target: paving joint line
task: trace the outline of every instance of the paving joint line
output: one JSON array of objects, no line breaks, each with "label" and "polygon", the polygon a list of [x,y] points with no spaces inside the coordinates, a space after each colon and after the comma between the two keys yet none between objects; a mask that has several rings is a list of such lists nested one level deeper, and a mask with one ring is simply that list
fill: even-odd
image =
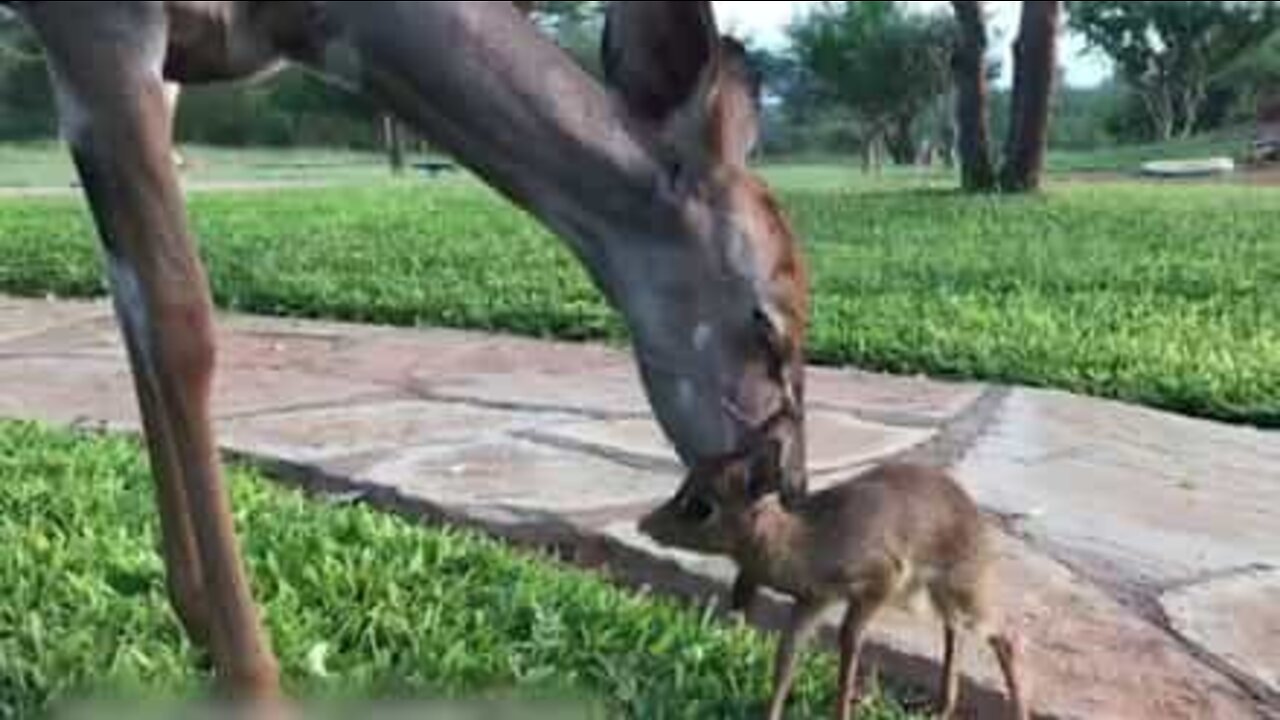
[{"label": "paving joint line", "polygon": [[507,402],[455,395],[444,395],[437,392],[410,385],[400,389],[415,399],[444,404],[463,405],[479,408],[517,412],[521,411],[536,413],[569,415],[588,420],[611,421],[640,419],[651,417],[649,413],[612,411],[552,404],[548,403],[529,403]]}]

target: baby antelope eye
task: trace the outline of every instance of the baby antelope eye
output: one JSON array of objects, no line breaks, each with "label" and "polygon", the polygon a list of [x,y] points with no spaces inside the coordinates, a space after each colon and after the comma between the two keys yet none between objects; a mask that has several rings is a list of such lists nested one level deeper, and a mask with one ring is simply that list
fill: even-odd
[{"label": "baby antelope eye", "polygon": [[695,496],[691,496],[684,501],[683,508],[685,515],[695,522],[704,522],[711,516],[713,509],[710,504],[700,498]]}]

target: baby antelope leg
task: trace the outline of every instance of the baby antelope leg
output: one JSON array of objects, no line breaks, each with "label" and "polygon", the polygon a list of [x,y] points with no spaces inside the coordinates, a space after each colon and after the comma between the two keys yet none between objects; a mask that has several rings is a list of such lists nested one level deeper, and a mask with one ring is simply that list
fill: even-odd
[{"label": "baby antelope leg", "polygon": [[840,654],[839,687],[837,696],[836,719],[841,720],[849,720],[857,697],[857,672],[866,629],[874,609],[861,602],[851,601],[846,612],[840,631]]},{"label": "baby antelope leg", "polygon": [[768,720],[782,720],[784,707],[794,679],[798,651],[802,648],[815,627],[822,609],[821,603],[804,600],[797,600],[792,612],[789,624],[780,640],[775,663],[774,682],[774,689],[767,716]]},{"label": "baby antelope leg", "polygon": [[1024,695],[1024,691],[1019,671],[1020,652],[1018,638],[1008,633],[990,635],[988,641],[999,663],[1006,684],[1009,701],[1013,709],[1013,717],[1017,720],[1029,720],[1029,712]]},{"label": "baby antelope leg", "polygon": [[740,573],[736,579],[732,588],[729,609],[729,613],[740,613],[744,621],[749,618],[756,594],[758,589],[758,585],[755,580],[745,573]]},{"label": "baby antelope leg", "polygon": [[959,677],[958,668],[959,636],[953,624],[947,623],[944,627],[944,655],[938,709],[940,720],[949,720],[954,717],[957,708],[959,696]]}]

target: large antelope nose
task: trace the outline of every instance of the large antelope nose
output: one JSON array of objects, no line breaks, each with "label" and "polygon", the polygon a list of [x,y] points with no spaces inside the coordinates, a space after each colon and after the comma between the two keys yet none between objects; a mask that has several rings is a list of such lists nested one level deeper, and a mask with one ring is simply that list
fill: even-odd
[{"label": "large antelope nose", "polygon": [[665,503],[653,509],[640,518],[637,524],[637,528],[642,534],[655,539],[654,535],[657,530],[659,523],[658,516],[666,509],[667,503]]},{"label": "large antelope nose", "polygon": [[655,542],[664,543],[670,541],[673,523],[677,510],[676,506],[679,501],[678,495],[654,508],[640,518],[637,524],[638,531]]}]

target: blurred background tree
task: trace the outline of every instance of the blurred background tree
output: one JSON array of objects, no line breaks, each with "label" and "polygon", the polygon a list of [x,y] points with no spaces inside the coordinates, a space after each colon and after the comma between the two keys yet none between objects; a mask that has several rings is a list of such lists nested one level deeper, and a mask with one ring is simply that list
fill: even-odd
[{"label": "blurred background tree", "polygon": [[[924,12],[913,2],[820,2],[794,20],[781,43],[767,46],[745,36],[752,59],[763,74],[765,107],[762,152],[766,157],[860,156],[867,165],[948,160],[956,146],[958,86],[953,65],[964,34],[955,14],[941,3]],[[1067,30],[1111,59],[1116,76],[1095,87],[1069,87],[1057,81],[1047,133],[1050,148],[1066,150],[1089,150],[1202,133],[1229,132],[1246,136],[1260,100],[1280,91],[1280,10],[1275,2],[1120,2],[1091,0],[1065,3]],[[175,129],[179,142],[233,146],[322,146],[368,150],[382,147],[384,129],[377,108],[293,68],[262,84],[185,88]],[[58,135],[52,99],[39,45],[13,16],[0,10],[0,141],[51,139]],[[599,74],[598,46],[604,17],[602,1],[528,1],[531,19],[590,72]],[[979,58],[988,94],[989,150],[993,163],[1009,137],[1011,89],[995,82],[1012,38],[997,37],[990,23],[984,23],[987,45]],[[951,3],[988,7],[995,3]]]}]

